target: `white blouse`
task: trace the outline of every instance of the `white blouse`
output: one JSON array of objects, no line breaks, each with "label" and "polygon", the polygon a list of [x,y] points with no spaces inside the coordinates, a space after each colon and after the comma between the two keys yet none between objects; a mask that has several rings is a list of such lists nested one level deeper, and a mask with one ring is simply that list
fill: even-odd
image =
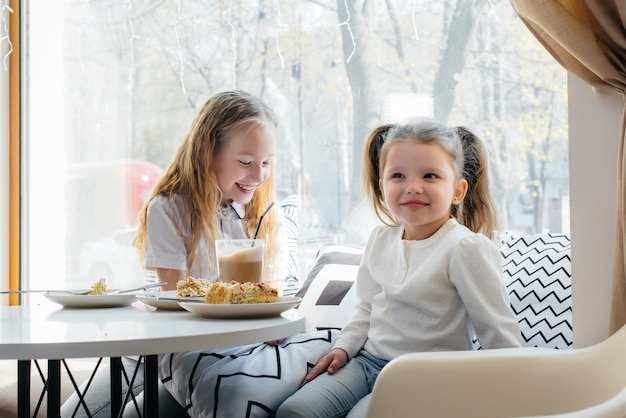
[{"label": "white blouse", "polygon": [[362,348],[377,357],[389,360],[408,352],[467,350],[472,348],[472,327],[483,348],[519,347],[521,338],[517,321],[510,305],[502,279],[501,257],[496,246],[483,235],[474,233],[451,218],[432,237],[417,241],[402,240],[403,228],[381,226],[374,229],[365,250],[356,281],[357,301],[351,320],[342,330],[335,347],[344,349],[351,358]]}]

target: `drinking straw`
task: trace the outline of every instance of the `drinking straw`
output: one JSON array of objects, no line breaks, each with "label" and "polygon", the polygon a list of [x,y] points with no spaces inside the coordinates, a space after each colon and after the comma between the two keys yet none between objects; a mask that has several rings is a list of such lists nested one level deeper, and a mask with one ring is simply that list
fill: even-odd
[{"label": "drinking straw", "polygon": [[[253,239],[256,239],[260,229],[261,223],[264,217],[273,206],[275,202],[271,202],[270,204],[263,213],[260,217],[259,220]],[[254,247],[254,241],[252,244],[252,247]]]}]

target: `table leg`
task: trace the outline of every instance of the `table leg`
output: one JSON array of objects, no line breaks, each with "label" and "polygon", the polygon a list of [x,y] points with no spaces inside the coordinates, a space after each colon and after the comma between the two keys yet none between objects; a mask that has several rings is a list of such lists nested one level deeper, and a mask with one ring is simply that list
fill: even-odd
[{"label": "table leg", "polygon": [[120,357],[112,357],[110,360],[110,383],[111,405],[111,417],[118,417],[122,408],[123,391],[122,388],[122,362]]},{"label": "table leg", "polygon": [[158,355],[145,355],[144,374],[144,410],[143,417],[159,417],[158,384]]},{"label": "table leg", "polygon": [[47,399],[47,418],[53,418],[60,417],[61,381],[60,373],[61,375],[60,360],[48,360],[48,366],[47,389],[48,394]]},{"label": "table leg", "polygon": [[25,418],[30,417],[30,382],[31,364],[31,360],[18,360],[18,391],[17,396],[18,400],[17,409],[19,418]]}]

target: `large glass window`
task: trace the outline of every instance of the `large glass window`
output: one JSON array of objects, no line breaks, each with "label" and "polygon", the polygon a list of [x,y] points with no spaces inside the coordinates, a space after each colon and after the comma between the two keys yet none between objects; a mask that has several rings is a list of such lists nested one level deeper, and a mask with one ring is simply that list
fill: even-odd
[{"label": "large glass window", "polygon": [[131,242],[137,213],[152,186],[166,168],[200,106],[215,92],[238,87],[261,96],[280,116],[280,143],[277,167],[280,199],[296,193],[300,198],[299,273],[303,276],[320,244],[329,242],[363,245],[375,221],[363,196],[360,173],[363,143],[370,129],[381,123],[424,117],[471,128],[483,138],[490,150],[492,179],[506,228],[515,232],[569,232],[566,74],[524,27],[506,0],[400,0],[378,1],[283,0],[161,1],[148,0],[50,1],[38,0],[28,2],[25,70],[26,178],[24,185],[26,216],[25,287],[36,288],[85,286],[106,275],[114,287],[143,279]]}]

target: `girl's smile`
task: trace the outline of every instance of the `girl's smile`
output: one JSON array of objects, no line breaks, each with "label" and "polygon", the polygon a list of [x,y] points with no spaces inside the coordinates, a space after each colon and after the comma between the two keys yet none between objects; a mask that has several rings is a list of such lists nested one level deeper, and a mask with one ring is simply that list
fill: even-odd
[{"label": "girl's smile", "polygon": [[407,200],[409,201],[402,202],[401,205],[403,206],[419,208],[420,207],[426,206],[429,204],[425,202],[420,200]]},{"label": "girl's smile", "polygon": [[256,187],[257,186],[245,186],[239,183],[236,183],[236,184],[242,191],[243,192],[248,192],[253,193]]},{"label": "girl's smile", "polygon": [[220,189],[222,193],[222,204],[226,205],[233,201],[243,205],[250,202],[255,191],[269,177],[275,152],[275,131],[272,127],[264,126],[243,126],[230,134],[214,158],[213,169]]}]

